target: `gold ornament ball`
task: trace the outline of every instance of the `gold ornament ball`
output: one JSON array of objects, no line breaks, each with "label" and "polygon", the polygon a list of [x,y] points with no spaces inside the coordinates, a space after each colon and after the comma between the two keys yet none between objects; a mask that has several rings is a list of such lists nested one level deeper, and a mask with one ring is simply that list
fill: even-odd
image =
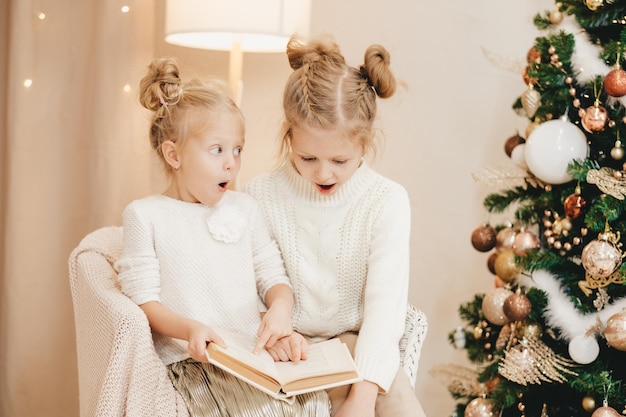
[{"label": "gold ornament ball", "polygon": [[521,272],[519,267],[515,261],[515,254],[513,249],[505,249],[498,254],[495,260],[494,267],[497,276],[498,276],[504,281],[508,283],[512,282],[517,275]]},{"label": "gold ornament ball", "polygon": [[617,97],[621,97],[626,95],[626,72],[620,68],[614,68],[606,75],[603,84],[605,90],[610,96]]},{"label": "gold ornament ball", "polygon": [[608,345],[620,351],[626,351],[626,309],[611,316],[607,321],[604,331],[605,338]]},{"label": "gold ornament ball", "polygon": [[621,416],[614,408],[607,406],[603,406],[596,409],[591,416],[592,417],[621,417]]},{"label": "gold ornament ball", "polygon": [[503,305],[506,298],[513,293],[509,290],[505,288],[495,288],[485,295],[482,302],[482,308],[483,314],[486,320],[495,325],[501,326],[509,322],[509,320],[503,310]]},{"label": "gold ornament ball", "polygon": [[590,396],[585,396],[582,400],[582,406],[584,410],[590,413],[595,410],[596,407],[596,403],[594,398]]}]

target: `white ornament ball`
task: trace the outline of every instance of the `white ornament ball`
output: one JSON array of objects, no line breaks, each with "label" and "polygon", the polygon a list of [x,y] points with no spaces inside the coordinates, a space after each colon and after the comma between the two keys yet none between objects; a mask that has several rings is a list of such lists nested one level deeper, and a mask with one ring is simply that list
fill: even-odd
[{"label": "white ornament ball", "polygon": [[526,147],[524,143],[516,145],[511,152],[511,156],[510,157],[513,162],[519,167],[525,170],[529,169],[528,168],[525,158]]},{"label": "white ornament ball", "polygon": [[525,161],[530,171],[539,179],[550,184],[562,184],[574,180],[567,171],[567,167],[573,160],[586,158],[588,153],[588,144],[584,132],[565,118],[547,121],[541,124],[532,131],[525,144]]},{"label": "white ornament ball", "polygon": [[576,362],[580,364],[588,364],[594,361],[598,357],[600,349],[599,345],[595,337],[591,336],[585,336],[584,334],[576,336],[569,342],[568,351],[571,358]]}]

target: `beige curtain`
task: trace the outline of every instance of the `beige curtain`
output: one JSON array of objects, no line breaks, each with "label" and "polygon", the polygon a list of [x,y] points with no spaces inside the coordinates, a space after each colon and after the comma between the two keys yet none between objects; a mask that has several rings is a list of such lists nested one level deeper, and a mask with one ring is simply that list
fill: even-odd
[{"label": "beige curtain", "polygon": [[121,211],[130,200],[150,193],[159,187],[158,168],[148,144],[146,118],[137,101],[137,86],[146,66],[154,55],[155,0],[0,0],[0,197],[0,229],[4,238],[0,245],[0,415],[13,417],[78,416],[78,394],[74,329],[67,263],[70,252],[87,233],[102,226],[121,223]]}]

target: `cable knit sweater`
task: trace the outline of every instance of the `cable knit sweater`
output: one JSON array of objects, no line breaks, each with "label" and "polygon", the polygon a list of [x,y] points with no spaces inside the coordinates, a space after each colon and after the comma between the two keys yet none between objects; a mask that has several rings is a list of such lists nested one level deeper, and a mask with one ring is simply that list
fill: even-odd
[{"label": "cable knit sweater", "polygon": [[[278,248],[271,238],[259,206],[249,195],[229,190],[215,207],[210,207],[197,203],[188,203],[161,195],[155,195],[130,203],[124,211],[123,229],[124,233],[122,255],[115,265],[123,292],[139,305],[151,301],[157,301],[180,315],[200,321],[208,325],[236,329],[255,336],[260,323],[259,304],[271,287],[280,283],[289,284]],[[155,349],[166,365],[188,358],[187,342],[154,334]]]},{"label": "cable knit sweater", "polygon": [[363,378],[378,384],[383,391],[388,390],[398,370],[400,361],[398,343],[403,333],[407,304],[409,268],[410,204],[406,190],[398,184],[377,174],[364,162],[355,174],[330,196],[323,196],[290,166],[285,166],[274,172],[255,177],[244,189],[258,200],[271,230],[278,244],[294,290],[295,302],[293,317],[294,329],[308,336],[328,338],[350,331],[358,331],[359,335],[355,351],[355,361]]}]

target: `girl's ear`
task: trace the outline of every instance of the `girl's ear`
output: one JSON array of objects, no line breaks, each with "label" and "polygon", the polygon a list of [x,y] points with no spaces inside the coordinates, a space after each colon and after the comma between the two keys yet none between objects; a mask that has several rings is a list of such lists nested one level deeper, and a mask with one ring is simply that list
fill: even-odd
[{"label": "girl's ear", "polygon": [[161,147],[162,153],[165,160],[174,170],[178,170],[180,166],[179,154],[178,152],[177,145],[170,140],[162,142]]}]

